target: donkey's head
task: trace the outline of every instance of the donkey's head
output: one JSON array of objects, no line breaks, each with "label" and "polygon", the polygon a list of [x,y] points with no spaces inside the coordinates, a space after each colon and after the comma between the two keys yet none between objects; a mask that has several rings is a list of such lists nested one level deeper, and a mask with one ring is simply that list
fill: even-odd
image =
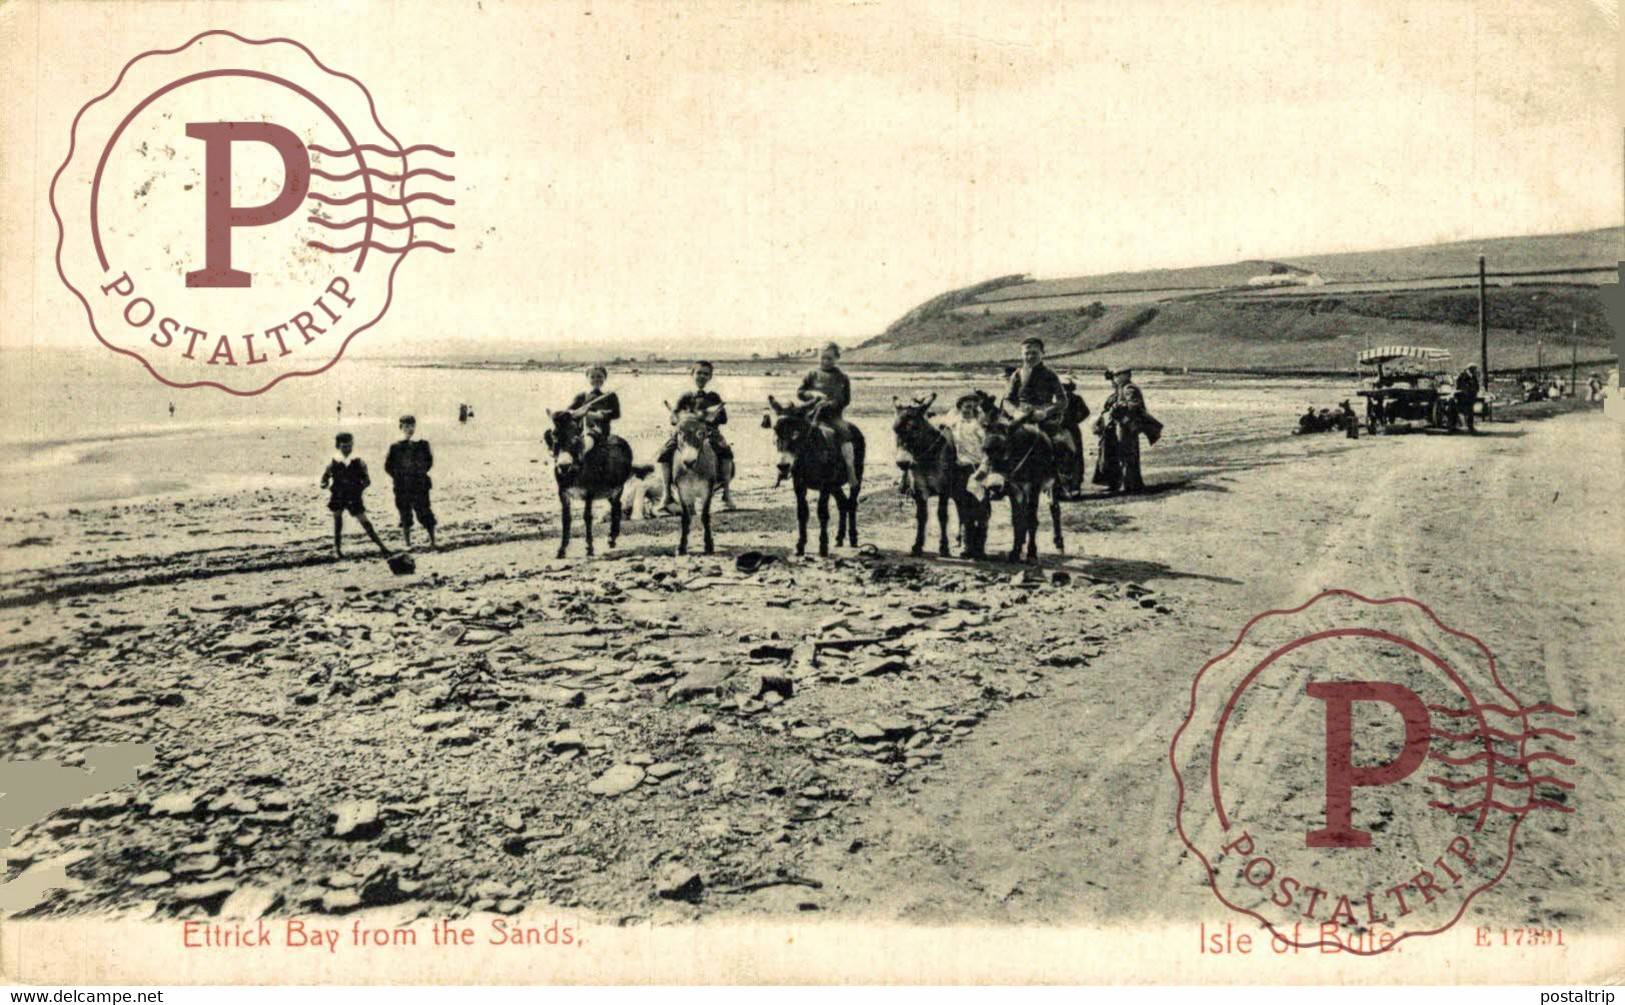
[{"label": "donkey's head", "polygon": [[1012,455],[1013,437],[1013,427],[1003,423],[992,423],[987,426],[986,436],[983,442],[985,482],[990,500],[1002,498],[1007,490],[1015,459]]},{"label": "donkey's head", "polygon": [[583,444],[582,422],[568,411],[551,411],[550,415],[553,423],[552,428],[545,431],[543,439],[554,457],[556,473],[567,478],[574,473],[580,462]]},{"label": "donkey's head", "polygon": [[896,458],[899,468],[905,468],[922,459],[921,453],[942,439],[941,434],[929,423],[932,416],[930,409],[937,396],[933,393],[927,397],[916,396],[911,403],[903,403],[894,395],[893,402],[896,414],[893,427],[896,444]]},{"label": "donkey's head", "polygon": [[778,455],[778,483],[789,475],[796,456],[806,449],[810,436],[816,435],[816,406],[804,404],[781,405],[770,395],[768,399],[770,411],[763,419],[763,427],[772,430]]},{"label": "donkey's head", "polygon": [[676,426],[675,433],[676,442],[675,461],[680,465],[692,465],[701,457],[708,443],[711,433],[711,427],[697,414],[690,412],[673,413],[673,420]]}]

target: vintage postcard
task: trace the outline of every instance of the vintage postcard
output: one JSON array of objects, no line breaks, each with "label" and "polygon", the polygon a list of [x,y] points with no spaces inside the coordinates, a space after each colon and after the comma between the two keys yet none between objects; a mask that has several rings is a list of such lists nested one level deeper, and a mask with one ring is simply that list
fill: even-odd
[{"label": "vintage postcard", "polygon": [[1616,0],[1005,2],[11,2],[0,8],[0,976],[15,985],[800,984],[1515,984],[1576,989],[1625,978],[1623,699],[1625,413],[1618,368],[1625,205]]}]

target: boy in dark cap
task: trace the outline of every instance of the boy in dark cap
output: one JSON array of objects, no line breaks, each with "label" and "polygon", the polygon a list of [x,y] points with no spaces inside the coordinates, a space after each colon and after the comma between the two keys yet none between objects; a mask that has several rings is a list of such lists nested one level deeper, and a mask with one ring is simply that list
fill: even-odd
[{"label": "boy in dark cap", "polygon": [[400,519],[405,547],[411,549],[411,533],[414,517],[424,526],[431,548],[437,547],[435,536],[436,519],[431,508],[429,495],[432,484],[429,473],[434,462],[429,442],[415,439],[416,417],[406,414],[399,421],[402,439],[392,444],[386,458],[385,469],[393,481],[395,503]]},{"label": "boy in dark cap", "polygon": [[350,433],[342,432],[335,437],[336,453],[324,472],[320,484],[322,488],[331,490],[328,506],[333,516],[335,559],[342,559],[343,513],[348,512],[356,518],[371,540],[375,543],[386,558],[391,556],[364,512],[363,493],[371,482],[365,463],[358,457],[351,457],[355,441]]}]

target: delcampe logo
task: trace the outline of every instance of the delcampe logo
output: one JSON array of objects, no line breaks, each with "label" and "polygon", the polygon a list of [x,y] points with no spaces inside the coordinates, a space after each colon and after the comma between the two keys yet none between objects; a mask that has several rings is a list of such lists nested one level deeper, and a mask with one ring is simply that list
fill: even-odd
[{"label": "delcampe logo", "polygon": [[319,374],[336,363],[353,337],[378,323],[390,305],[395,272],[411,250],[449,252],[452,151],[430,144],[402,145],[379,120],[371,94],[359,80],[326,67],[307,47],[290,39],[249,40],[227,30],[204,32],[178,48],[141,53],[126,65],[110,89],[84,105],[73,122],[69,154],[51,184],[51,203],[60,228],[57,263],[62,279],[84,304],[93,333],[108,348],[140,360],[157,379],[176,388],[211,387],[242,396],[262,393],[287,377]]},{"label": "delcampe logo", "polygon": [[1368,955],[1383,953],[1409,938],[1443,932],[1462,918],[1475,896],[1499,882],[1512,867],[1518,831],[1529,814],[1572,814],[1573,783],[1562,776],[1576,762],[1562,752],[1575,737],[1558,727],[1575,712],[1549,703],[1525,705],[1509,689],[1489,648],[1473,636],[1446,626],[1426,606],[1406,598],[1375,600],[1333,589],[1290,611],[1269,611],[1250,621],[1231,648],[1205,665],[1192,682],[1190,710],[1169,751],[1179,796],[1175,821],[1185,845],[1205,867],[1212,890],[1224,905],[1261,923],[1283,944]]}]

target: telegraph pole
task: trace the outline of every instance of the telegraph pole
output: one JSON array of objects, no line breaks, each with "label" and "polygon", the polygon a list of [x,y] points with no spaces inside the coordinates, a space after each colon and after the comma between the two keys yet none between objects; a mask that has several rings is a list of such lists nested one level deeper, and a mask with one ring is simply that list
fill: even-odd
[{"label": "telegraph pole", "polygon": [[1577,318],[1571,322],[1571,379],[1569,387],[1571,395],[1577,396]]},{"label": "telegraph pole", "polygon": [[1482,387],[1487,390],[1490,383],[1490,372],[1488,360],[1488,336],[1486,302],[1486,256],[1478,255],[1478,323],[1480,338],[1480,366]]}]

